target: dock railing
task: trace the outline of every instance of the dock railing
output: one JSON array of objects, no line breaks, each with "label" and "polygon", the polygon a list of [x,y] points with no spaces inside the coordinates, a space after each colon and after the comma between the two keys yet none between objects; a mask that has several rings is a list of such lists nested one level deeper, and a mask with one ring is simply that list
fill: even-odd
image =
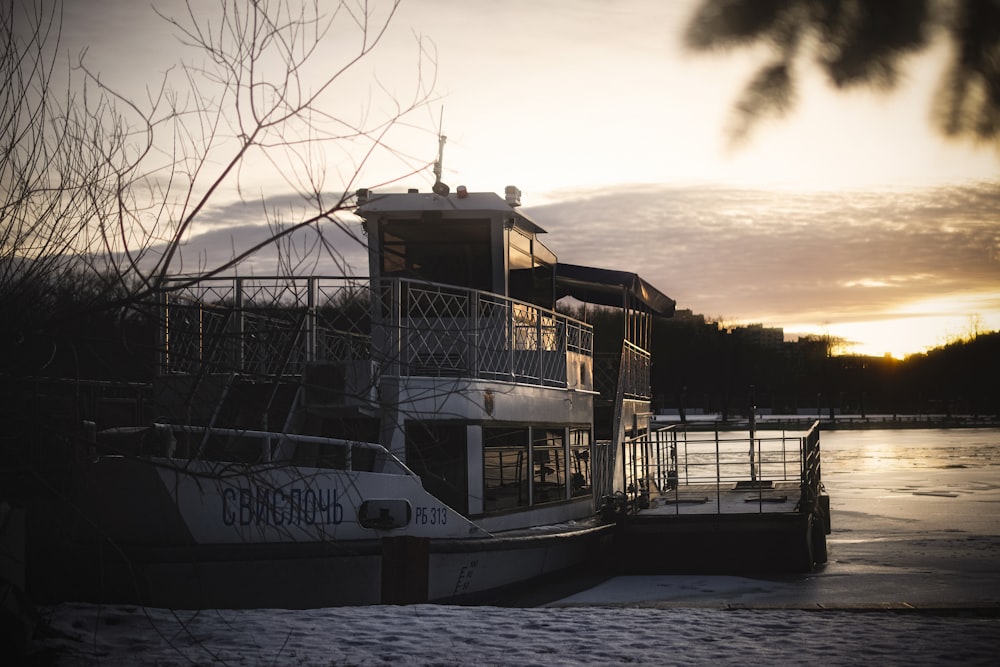
[{"label": "dock railing", "polygon": [[[765,512],[764,491],[777,483],[798,482],[799,498],[795,506],[800,513],[813,510],[822,490],[819,424],[817,420],[806,432],[764,431],[747,432],[719,431],[688,431],[680,424],[648,431],[626,440],[622,471],[628,508],[633,512],[646,508],[657,496],[679,501],[682,489],[714,487],[719,502],[723,492],[738,487],[761,492],[757,511]],[[716,502],[717,512],[725,513],[724,503]]]}]

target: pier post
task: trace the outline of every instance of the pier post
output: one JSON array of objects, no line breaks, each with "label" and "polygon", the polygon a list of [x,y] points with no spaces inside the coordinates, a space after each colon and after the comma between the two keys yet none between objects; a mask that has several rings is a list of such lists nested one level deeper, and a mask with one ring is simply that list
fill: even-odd
[{"label": "pier post", "polygon": [[428,599],[429,538],[406,536],[382,538],[381,603],[398,605],[426,603]]}]

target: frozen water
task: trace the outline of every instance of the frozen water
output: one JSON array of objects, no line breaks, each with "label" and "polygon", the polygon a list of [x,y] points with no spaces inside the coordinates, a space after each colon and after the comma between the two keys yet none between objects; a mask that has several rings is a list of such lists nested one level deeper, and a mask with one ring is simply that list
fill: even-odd
[{"label": "frozen water", "polygon": [[779,577],[693,576],[614,577],[542,607],[375,606],[301,611],[267,610],[192,612],[68,603],[44,610],[54,635],[35,644],[36,657],[54,655],[60,665],[316,664],[401,665],[735,664],[786,663],[938,665],[944,663],[993,665],[1000,650],[1000,429],[839,431],[822,435],[824,480],[831,496],[833,533],[829,538],[829,564],[812,574]]}]

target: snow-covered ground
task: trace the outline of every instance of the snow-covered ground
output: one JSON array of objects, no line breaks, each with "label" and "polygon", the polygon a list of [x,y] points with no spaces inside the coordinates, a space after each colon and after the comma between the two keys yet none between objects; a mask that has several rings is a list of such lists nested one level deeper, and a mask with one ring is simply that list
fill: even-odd
[{"label": "snow-covered ground", "polygon": [[821,663],[825,664],[994,665],[1000,655],[1000,429],[946,431],[860,431],[824,433],[824,476],[832,501],[833,533],[829,538],[830,563],[810,575],[758,577],[732,576],[668,576],[614,577],[539,607],[377,606],[312,610],[182,611],[67,603],[44,610],[52,635],[33,644],[35,660],[50,658],[60,665],[454,665],[698,664]]},{"label": "snow-covered ground", "polygon": [[1000,649],[1000,621],[997,617],[924,615],[915,613],[775,610],[664,609],[637,607],[530,608],[466,607],[437,606],[338,608],[309,611],[223,611],[179,612],[85,605],[64,605],[54,610],[54,624],[74,637],[74,654],[60,656],[59,665],[560,665],[805,664],[995,665]]}]

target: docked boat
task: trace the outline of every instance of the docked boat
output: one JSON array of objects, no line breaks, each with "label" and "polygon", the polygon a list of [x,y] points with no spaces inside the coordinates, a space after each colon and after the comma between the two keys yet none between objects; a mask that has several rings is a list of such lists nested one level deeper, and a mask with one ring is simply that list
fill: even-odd
[{"label": "docked boat", "polygon": [[[73,488],[81,518],[66,541],[74,571],[52,574],[72,596],[176,608],[255,607],[307,608],[332,605],[462,600],[579,565],[611,538],[614,525],[600,515],[607,498],[624,497],[626,442],[649,429],[649,344],[651,317],[672,315],[675,302],[635,274],[561,263],[541,239],[545,229],[520,209],[520,191],[510,186],[502,196],[436,184],[432,192],[358,192],[356,212],[368,244],[368,276],[178,277],[163,291],[152,424],[137,426],[93,425],[93,450]],[[587,304],[617,309],[620,326],[604,341],[583,317]],[[555,308],[568,297],[576,309]]]}]

